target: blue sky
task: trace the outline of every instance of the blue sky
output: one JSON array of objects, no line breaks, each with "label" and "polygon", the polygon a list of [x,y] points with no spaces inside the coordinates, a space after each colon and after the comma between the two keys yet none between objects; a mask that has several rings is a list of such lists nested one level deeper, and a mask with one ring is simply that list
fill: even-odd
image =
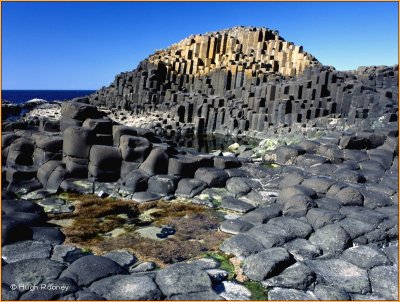
[{"label": "blue sky", "polygon": [[51,3],[40,2],[32,3],[2,2],[2,55],[3,89],[96,89],[111,83],[117,73],[134,69],[139,62],[157,49],[164,48],[190,35],[214,31],[238,25],[261,26],[278,30],[284,39],[302,46],[324,64],[334,66],[340,70],[353,69],[361,65],[392,65],[398,63],[398,3],[294,3],[260,2],[223,3],[219,2],[209,3],[176,3],[145,3],[141,2],[121,3],[89,3]]}]

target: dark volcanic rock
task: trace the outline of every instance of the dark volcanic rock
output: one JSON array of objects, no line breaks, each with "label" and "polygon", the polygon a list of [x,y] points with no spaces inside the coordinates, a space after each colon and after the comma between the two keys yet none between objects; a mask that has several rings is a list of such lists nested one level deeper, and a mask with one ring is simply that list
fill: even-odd
[{"label": "dark volcanic rock", "polygon": [[93,132],[89,129],[78,127],[69,127],[64,131],[63,136],[63,151],[66,155],[82,158],[88,158],[91,146],[95,141],[95,137]]},{"label": "dark volcanic rock", "polygon": [[91,284],[89,288],[92,292],[98,294],[108,300],[159,300],[161,296],[161,292],[160,291],[155,283],[152,278],[145,276],[138,277],[129,275],[117,275],[105,278],[104,278]]},{"label": "dark volcanic rock", "polygon": [[173,295],[190,293],[194,292],[207,291],[211,289],[211,282],[210,278],[207,273],[199,269],[197,266],[183,263],[175,264],[169,266],[165,269],[158,271],[155,280],[162,293],[168,297]]},{"label": "dark volcanic rock", "polygon": [[346,262],[342,260],[334,259],[328,260],[314,260],[306,261],[306,265],[316,272],[317,276],[317,281],[320,281],[326,284],[331,284],[336,287],[344,290],[349,293],[367,293],[371,291],[370,283],[368,277],[367,271],[360,268],[350,263]]},{"label": "dark volcanic rock", "polygon": [[11,217],[7,216],[2,216],[2,245],[9,244],[17,241],[24,240],[28,240],[32,238],[32,231],[26,224],[22,223],[15,219]]},{"label": "dark volcanic rock", "polygon": [[27,286],[34,286],[40,284],[46,280],[54,280],[58,278],[62,272],[66,267],[65,265],[55,261],[48,259],[26,259],[13,263],[5,265],[2,269],[2,282],[3,282],[9,285],[13,284],[17,284]]},{"label": "dark volcanic rock", "polygon": [[243,258],[250,255],[261,251],[265,249],[263,245],[256,239],[246,233],[244,234],[239,234],[231,237],[224,241],[220,248],[224,252],[228,254],[232,254],[239,258]]},{"label": "dark volcanic rock", "polygon": [[225,186],[227,180],[229,176],[228,176],[227,172],[221,169],[213,168],[199,168],[196,172],[194,177],[200,180],[205,182],[208,186],[215,187],[221,187]]},{"label": "dark volcanic rock", "polygon": [[46,259],[50,258],[50,254],[52,249],[52,247],[49,243],[45,243],[36,241],[21,241],[16,243],[4,246],[2,249],[2,258],[8,263],[12,263],[23,260],[28,259]]},{"label": "dark volcanic rock", "polygon": [[160,148],[153,148],[149,155],[139,168],[149,175],[154,176],[152,175],[161,174],[167,174],[168,170],[168,155],[164,149]]},{"label": "dark volcanic rock", "polygon": [[75,281],[78,285],[83,286],[88,286],[93,282],[100,279],[113,275],[118,274],[123,274],[128,272],[115,262],[105,257],[95,256],[90,255],[82,257],[75,261],[62,273],[61,277],[65,277],[70,278]]},{"label": "dark volcanic rock", "polygon": [[207,187],[207,184],[201,180],[198,179],[184,178],[179,181],[176,191],[176,194],[186,196],[191,198],[198,194],[204,189]]},{"label": "dark volcanic rock", "polygon": [[292,263],[292,259],[286,249],[282,248],[271,248],[250,256],[244,260],[243,269],[245,274],[252,280],[261,281],[268,277],[278,274],[282,271]]},{"label": "dark volcanic rock", "polygon": [[268,287],[275,287],[292,288],[301,290],[305,290],[314,282],[315,278],[315,274],[310,268],[305,265],[300,263],[296,263],[286,269],[281,273],[277,276],[267,279],[262,282],[263,286]]},{"label": "dark volcanic rock", "polygon": [[329,224],[319,229],[313,234],[310,237],[310,242],[318,246],[322,249],[324,253],[339,253],[351,245],[351,239],[349,235],[343,228],[336,224]]}]

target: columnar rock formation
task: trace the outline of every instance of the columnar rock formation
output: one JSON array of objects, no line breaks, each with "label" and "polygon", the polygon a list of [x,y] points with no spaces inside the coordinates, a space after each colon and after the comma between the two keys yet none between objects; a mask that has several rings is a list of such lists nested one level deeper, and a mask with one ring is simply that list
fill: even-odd
[{"label": "columnar rock formation", "polygon": [[389,115],[397,112],[397,99],[398,67],[387,68],[361,69],[356,72],[339,72],[330,67],[324,67],[311,55],[303,51],[302,47],[285,41],[274,31],[263,28],[236,27],[231,29],[189,37],[165,50],[157,51],[147,59],[141,62],[135,70],[117,75],[114,82],[108,87],[104,87],[90,97],[91,103],[119,109],[127,109],[136,114],[154,112],[161,112],[154,122],[160,122],[164,127],[170,125],[177,129],[193,130],[198,133],[211,133],[215,132],[235,134],[242,133],[259,134],[273,131],[284,126],[289,130],[296,125],[300,125],[321,117],[342,118],[348,126],[366,119],[370,122],[385,115],[388,120],[396,118]]}]

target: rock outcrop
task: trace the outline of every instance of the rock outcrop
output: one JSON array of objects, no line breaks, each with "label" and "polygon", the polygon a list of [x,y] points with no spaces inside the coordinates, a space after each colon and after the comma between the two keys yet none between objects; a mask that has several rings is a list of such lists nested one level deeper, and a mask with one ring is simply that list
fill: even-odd
[{"label": "rock outcrop", "polygon": [[109,108],[116,108],[115,114],[116,118],[126,119],[120,111],[126,109],[128,115],[137,116],[141,114],[148,116],[146,127],[166,130],[172,129],[171,133],[186,134],[200,133],[247,134],[258,136],[273,132],[298,131],[307,123],[314,127],[317,120],[321,126],[327,126],[334,118],[342,118],[342,125],[371,124],[380,118],[394,121],[397,117],[398,77],[398,66],[390,67],[361,68],[353,72],[339,72],[332,67],[324,66],[302,48],[284,40],[277,32],[262,28],[236,27],[222,31],[192,36],[164,50],[157,51],[139,64],[135,70],[117,75],[113,83],[90,96],[90,103]]}]

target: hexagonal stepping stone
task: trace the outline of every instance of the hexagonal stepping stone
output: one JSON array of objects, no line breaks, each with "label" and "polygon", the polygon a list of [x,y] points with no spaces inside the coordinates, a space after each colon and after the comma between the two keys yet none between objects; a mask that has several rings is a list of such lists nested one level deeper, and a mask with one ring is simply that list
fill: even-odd
[{"label": "hexagonal stepping stone", "polygon": [[246,276],[253,280],[260,281],[264,280],[264,279],[277,274],[294,262],[287,250],[283,248],[271,248],[250,256],[245,259],[243,263],[243,270]]},{"label": "hexagonal stepping stone", "polygon": [[250,223],[254,225],[261,224],[268,222],[271,218],[277,217],[282,215],[282,211],[283,205],[279,204],[266,204],[256,208],[256,209],[245,214],[241,217],[239,219]]},{"label": "hexagonal stepping stone", "polygon": [[25,224],[7,215],[3,215],[5,216],[2,216],[2,245],[13,243],[22,240],[28,240],[32,239],[32,230]]},{"label": "hexagonal stepping stone", "polygon": [[191,178],[184,178],[179,181],[175,194],[179,195],[186,196],[191,198],[198,194],[202,191],[207,187],[206,183],[200,180]]},{"label": "hexagonal stepping stone", "polygon": [[237,219],[233,219],[231,220],[225,220],[222,224],[221,222],[220,229],[221,231],[226,233],[235,234],[243,233],[249,230],[253,227],[253,224]]},{"label": "hexagonal stepping stone", "polygon": [[316,245],[312,244],[311,242],[307,240],[302,238],[298,238],[288,242],[283,245],[283,247],[287,249],[295,258],[297,260],[302,261],[305,259],[312,259],[317,257],[321,255],[322,254],[322,250]]},{"label": "hexagonal stepping stone", "polygon": [[115,250],[117,251],[112,251],[102,255],[102,256],[110,259],[114,261],[124,268],[127,268],[136,263],[138,260],[135,256],[128,252],[124,250]]},{"label": "hexagonal stepping stone", "polygon": [[51,259],[62,263],[67,263],[69,264],[82,257],[90,254],[86,252],[84,252],[80,249],[75,247],[63,244],[64,245],[58,245],[54,246],[53,253]]},{"label": "hexagonal stepping stone", "polygon": [[387,256],[393,264],[398,265],[398,256],[399,258],[398,251],[398,242],[389,246],[382,248],[382,250]]},{"label": "hexagonal stepping stone", "polygon": [[350,235],[351,239],[353,239],[372,231],[375,229],[375,226],[371,224],[355,219],[351,218],[346,218],[338,222],[338,226],[339,225]]},{"label": "hexagonal stepping stone", "polygon": [[270,248],[283,245],[286,242],[295,238],[294,234],[285,230],[278,226],[274,225],[263,224],[263,225],[256,226],[249,230],[246,234],[264,246],[264,248]]},{"label": "hexagonal stepping stone", "polygon": [[349,293],[367,293],[371,291],[370,283],[368,277],[367,271],[356,266],[348,262],[338,259],[330,259],[326,260],[308,260],[304,263],[311,268],[317,275],[317,282],[325,284],[331,284],[338,288],[342,289]]},{"label": "hexagonal stepping stone", "polygon": [[255,208],[252,204],[246,202],[239,199],[234,198],[230,196],[224,196],[222,199],[220,207],[221,208],[225,209],[239,212],[244,213],[248,212]]},{"label": "hexagonal stepping stone", "polygon": [[387,265],[391,264],[389,260],[383,252],[376,248],[369,246],[355,246],[357,247],[352,247],[348,249],[343,252],[341,258],[346,261],[356,265],[361,268],[366,269],[370,269],[376,266]]},{"label": "hexagonal stepping stone", "polygon": [[229,177],[228,173],[225,170],[216,168],[199,168],[195,173],[195,178],[204,181],[208,186],[213,187],[221,187],[225,186],[226,182]]},{"label": "hexagonal stepping stone", "polygon": [[105,257],[89,255],[80,258],[72,263],[60,276],[70,278],[75,281],[78,285],[83,286],[87,286],[93,282],[100,279],[113,275],[120,274],[125,274],[128,272],[115,262]]},{"label": "hexagonal stepping stone", "polygon": [[336,181],[326,177],[312,177],[308,179],[305,179],[302,183],[303,187],[304,186],[312,189],[318,193],[322,193],[325,194],[329,189]]},{"label": "hexagonal stepping stone", "polygon": [[18,299],[20,296],[20,292],[17,290],[13,290],[7,285],[3,283],[1,285],[1,297],[2,301],[8,301],[12,300],[13,301],[18,300]]},{"label": "hexagonal stepping stone", "polygon": [[162,270],[157,271],[156,277],[155,281],[164,295],[168,297],[173,295],[190,293],[194,292],[205,291],[211,290],[211,279],[205,271],[201,270],[195,265],[188,264],[182,263],[178,263],[169,266]]},{"label": "hexagonal stepping stone", "polygon": [[2,251],[2,257],[7,263],[11,263],[27,259],[46,259],[50,258],[52,248],[51,244],[37,241],[33,241],[29,240],[30,241],[22,241],[9,245],[3,246]]},{"label": "hexagonal stepping stone", "polygon": [[307,221],[312,225],[314,229],[318,229],[328,224],[331,224],[345,218],[345,215],[342,214],[337,211],[333,210],[329,210],[321,208],[311,208],[307,213],[306,218],[307,216]]},{"label": "hexagonal stepping stone", "polygon": [[295,264],[287,268],[281,273],[277,276],[262,281],[262,285],[266,287],[275,287],[292,288],[302,290],[306,290],[315,280],[315,274],[310,268],[305,265],[301,263],[295,263]]},{"label": "hexagonal stepping stone", "polygon": [[269,225],[273,225],[277,226],[290,233],[294,235],[294,237],[305,238],[306,238],[311,234],[312,230],[312,229],[311,225],[301,220],[295,218],[287,217],[277,217],[270,219],[267,224]]},{"label": "hexagonal stepping stone", "polygon": [[66,267],[65,265],[55,261],[48,259],[27,259],[16,262],[8,264],[2,267],[2,282],[8,285],[14,284],[19,285],[23,285],[28,287],[38,285],[44,281],[42,280],[54,280],[58,278],[62,272]]},{"label": "hexagonal stepping stone", "polygon": [[330,224],[317,230],[317,231],[310,236],[309,241],[313,244],[317,245],[322,249],[324,253],[339,253],[351,245],[351,239],[349,235],[343,228],[336,224]]},{"label": "hexagonal stepping stone", "polygon": [[263,245],[258,241],[250,236],[246,233],[247,234],[239,234],[231,237],[224,241],[221,246],[220,250],[228,254],[232,254],[241,259],[250,255],[256,253],[265,249]]},{"label": "hexagonal stepping stone", "polygon": [[151,192],[161,195],[165,195],[174,194],[175,191],[177,187],[177,184],[179,180],[179,178],[174,176],[168,175],[155,175],[148,180],[148,191]]},{"label": "hexagonal stepping stone", "polygon": [[247,182],[248,178],[240,177],[231,177],[231,178],[227,180],[226,185],[227,190],[232,193],[236,196],[244,195],[251,191],[252,190],[252,186]]},{"label": "hexagonal stepping stone", "polygon": [[93,292],[109,300],[157,300],[161,298],[161,293],[153,279],[147,276],[142,276],[138,277],[130,275],[117,275],[108,277],[92,283],[89,289]]},{"label": "hexagonal stepping stone", "polygon": [[41,241],[46,243],[55,244],[60,244],[64,241],[65,237],[65,236],[58,227],[31,227],[32,233],[32,239],[36,241]]}]

